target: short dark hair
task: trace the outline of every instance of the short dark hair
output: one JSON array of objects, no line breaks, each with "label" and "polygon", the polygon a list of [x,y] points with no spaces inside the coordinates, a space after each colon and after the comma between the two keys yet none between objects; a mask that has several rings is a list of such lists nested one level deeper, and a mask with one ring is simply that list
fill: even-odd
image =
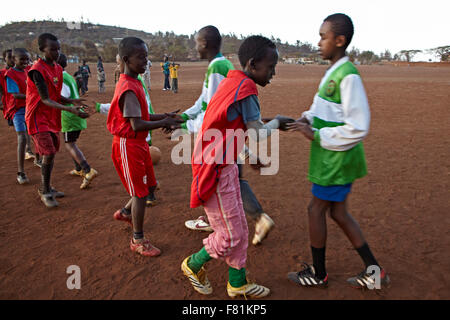
[{"label": "short dark hair", "polygon": [[49,40],[54,41],[58,41],[58,39],[55,35],[48,33],[44,33],[38,36],[38,42],[39,50],[42,52],[44,50],[47,45],[47,41]]},{"label": "short dark hair", "polygon": [[253,58],[255,62],[262,60],[265,56],[268,48],[276,49],[276,46],[274,42],[267,38],[259,35],[251,36],[245,39],[242,43],[239,49],[238,54],[239,60],[242,67],[244,68],[248,61]]},{"label": "short dark hair", "polygon": [[67,58],[65,54],[61,53],[60,54],[58,58],[57,62],[63,69],[66,68],[67,64]]},{"label": "short dark hair", "polygon": [[127,37],[123,39],[122,39],[118,47],[119,56],[122,58],[125,56],[130,56],[133,52],[135,48],[136,47],[146,43],[142,39],[135,37]]},{"label": "short dark hair", "polygon": [[27,53],[28,55],[28,51],[24,48],[14,48],[13,53],[14,56],[22,54],[26,55]]},{"label": "short dark hair", "polygon": [[12,49],[7,49],[3,51],[3,59],[6,60],[6,56],[10,53],[12,54]]},{"label": "short dark hair", "polygon": [[324,19],[324,22],[330,22],[332,26],[332,30],[335,34],[337,36],[341,35],[345,36],[346,40],[346,43],[344,49],[346,49],[349,45],[353,37],[354,33],[354,28],[353,23],[350,17],[345,14],[340,13],[336,13],[331,15]]},{"label": "short dark hair", "polygon": [[209,25],[202,28],[198,31],[198,34],[201,34],[207,42],[208,46],[220,50],[222,39],[221,35],[219,31],[215,26]]}]

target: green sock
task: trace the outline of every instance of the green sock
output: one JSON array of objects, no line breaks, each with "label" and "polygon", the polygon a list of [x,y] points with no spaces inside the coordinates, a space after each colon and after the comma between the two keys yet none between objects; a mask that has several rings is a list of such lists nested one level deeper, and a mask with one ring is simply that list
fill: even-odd
[{"label": "green sock", "polygon": [[198,273],[202,267],[205,263],[212,259],[206,250],[204,246],[200,251],[194,254],[189,258],[187,263],[189,268],[195,273]]},{"label": "green sock", "polygon": [[239,269],[240,270],[230,267],[229,268],[229,282],[232,287],[237,288],[247,284],[246,276],[246,272],[245,268]]}]

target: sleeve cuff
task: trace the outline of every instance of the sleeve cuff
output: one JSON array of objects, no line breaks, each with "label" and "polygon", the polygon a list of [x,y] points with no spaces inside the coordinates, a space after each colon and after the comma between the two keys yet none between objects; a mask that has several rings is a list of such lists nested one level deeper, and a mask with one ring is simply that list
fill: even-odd
[{"label": "sleeve cuff", "polygon": [[189,120],[189,116],[187,114],[183,113],[181,115],[182,119],[186,121]]},{"label": "sleeve cuff", "polygon": [[314,141],[315,141],[320,144],[320,130],[316,130],[315,132],[314,130]]}]

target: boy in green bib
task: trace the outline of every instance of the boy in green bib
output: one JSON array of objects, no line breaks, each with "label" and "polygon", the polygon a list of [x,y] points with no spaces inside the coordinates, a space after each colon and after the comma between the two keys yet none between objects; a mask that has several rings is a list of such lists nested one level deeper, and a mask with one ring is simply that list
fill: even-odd
[{"label": "boy in green bib", "polygon": [[[83,178],[82,184],[80,185],[80,189],[86,189],[98,174],[98,173],[95,169],[91,168],[82,152],[76,144],[76,142],[80,135],[81,131],[87,128],[86,120],[81,118],[71,112],[61,111],[61,130],[64,134],[65,147],[71,156],[76,168],[69,173],[74,176],[79,176]],[[79,99],[79,93],[76,81],[70,74],[63,70],[63,85],[61,95],[67,98],[74,99]],[[67,65],[67,57],[63,54],[59,55],[58,62],[64,70]]]},{"label": "boy in green bib", "polygon": [[333,14],[325,19],[320,29],[319,51],[323,59],[330,60],[331,64],[322,80],[310,110],[303,113],[301,118],[295,122],[287,125],[292,131],[299,131],[311,141],[311,147],[308,178],[313,184],[312,189],[313,197],[308,207],[309,229],[313,265],[304,264],[303,270],[289,273],[288,278],[299,285],[307,287],[323,287],[328,285],[328,275],[325,268],[325,249],[327,233],[326,214],[330,209],[330,216],[344,232],[364,262],[366,270],[347,280],[353,287],[379,289],[389,283],[389,277],[383,268],[378,264],[367,243],[358,224],[347,211],[347,197],[355,180],[368,174],[362,141],[368,134],[370,122],[370,112],[367,98],[361,78],[358,71],[346,55],[346,50],[352,39],[354,30],[352,20],[346,14]]}]

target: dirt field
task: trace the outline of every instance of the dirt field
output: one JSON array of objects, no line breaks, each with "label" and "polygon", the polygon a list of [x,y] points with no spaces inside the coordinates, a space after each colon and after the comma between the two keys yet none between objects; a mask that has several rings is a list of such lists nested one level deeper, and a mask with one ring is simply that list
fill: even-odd
[{"label": "dirt field", "polygon": [[[372,113],[371,130],[365,144],[369,175],[355,183],[350,199],[350,211],[359,222],[367,239],[377,258],[391,276],[392,286],[381,293],[359,291],[348,287],[345,280],[363,269],[363,264],[345,236],[332,221],[328,220],[327,265],[330,280],[328,290],[298,288],[287,280],[286,273],[297,269],[301,261],[311,262],[309,245],[306,208],[311,196],[309,183],[306,178],[308,162],[309,144],[300,134],[280,133],[280,169],[278,175],[271,177],[261,176],[246,165],[245,174],[267,213],[275,220],[276,227],[260,247],[249,246],[248,267],[250,278],[270,288],[273,292],[268,299],[449,299],[449,204],[450,124],[449,120],[450,92],[450,67],[430,67],[360,66]],[[131,228],[112,219],[112,213],[129,200],[110,159],[112,137],[106,129],[106,115],[94,114],[88,121],[88,128],[82,135],[78,143],[91,165],[101,173],[88,190],[79,190],[81,179],[67,175],[74,165],[63,146],[56,158],[51,185],[67,194],[56,210],[47,210],[38,198],[37,189],[40,179],[40,170],[27,161],[25,167],[32,184],[21,186],[16,183],[16,134],[3,119],[0,123],[0,214],[0,299],[226,299],[227,266],[221,260],[208,263],[208,275],[215,292],[206,297],[196,293],[180,271],[180,264],[184,257],[200,249],[206,234],[185,229],[184,221],[199,216],[203,211],[189,209],[191,169],[188,165],[174,165],[170,160],[170,150],[175,144],[159,131],[154,133],[154,144],[162,150],[162,161],[154,168],[162,189],[157,194],[158,206],[146,210],[145,229],[147,237],[164,252],[157,258],[144,258],[130,251]],[[263,116],[273,116],[279,113],[294,117],[308,108],[326,66],[279,65],[273,83],[259,92]],[[162,91],[162,73],[156,62],[152,70],[152,104],[157,113],[190,107],[200,94],[207,63],[182,64],[179,74],[179,94]],[[89,83],[88,99],[107,102],[112,98],[114,87],[112,64],[107,64],[107,93],[98,95],[95,72]],[[68,290],[66,268],[77,264],[81,269],[81,290]],[[250,238],[254,232],[254,222],[249,220]],[[74,65],[68,69],[73,74]]]}]

